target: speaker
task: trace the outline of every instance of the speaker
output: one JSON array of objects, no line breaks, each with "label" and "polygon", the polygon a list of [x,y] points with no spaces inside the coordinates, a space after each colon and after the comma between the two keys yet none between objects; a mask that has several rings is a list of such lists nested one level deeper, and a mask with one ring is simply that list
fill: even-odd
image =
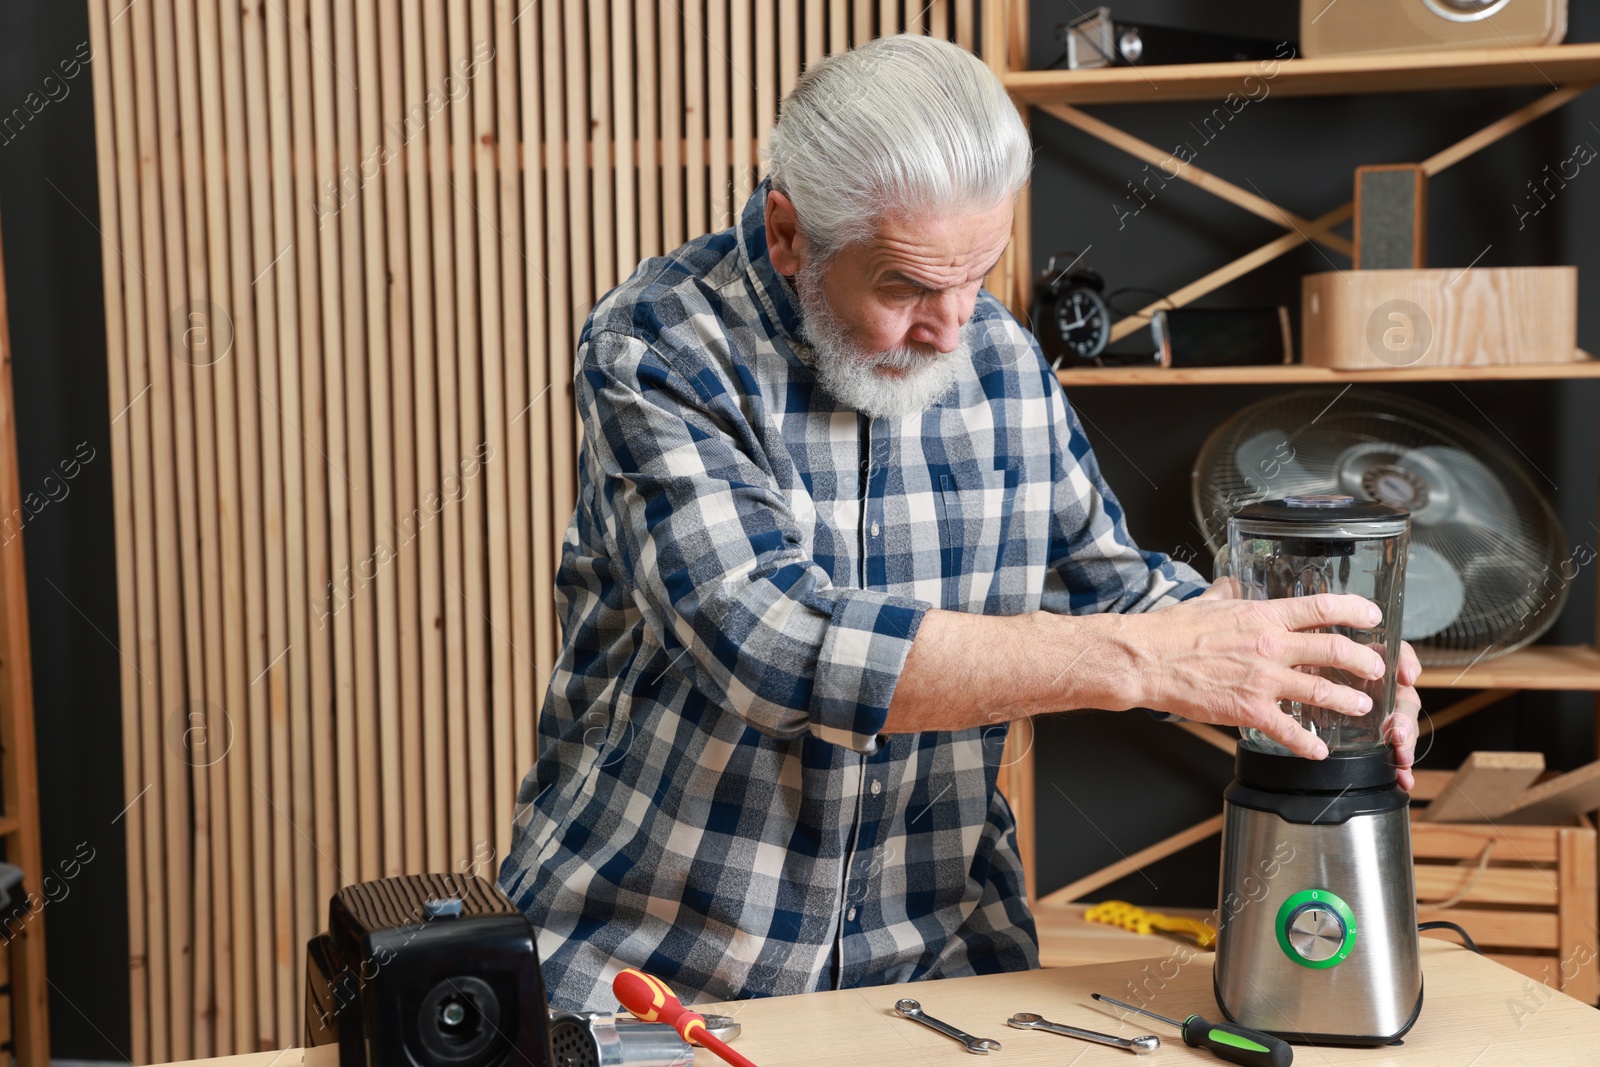
[{"label": "speaker", "polygon": [[1358,167],[1355,172],[1354,209],[1354,266],[1358,269],[1419,269],[1426,266],[1426,208],[1427,178],[1421,167],[1415,163]]},{"label": "speaker", "polygon": [[1557,44],[1565,37],[1567,26],[1567,0],[1334,0],[1301,0],[1301,52],[1306,58],[1448,49],[1533,47]]}]

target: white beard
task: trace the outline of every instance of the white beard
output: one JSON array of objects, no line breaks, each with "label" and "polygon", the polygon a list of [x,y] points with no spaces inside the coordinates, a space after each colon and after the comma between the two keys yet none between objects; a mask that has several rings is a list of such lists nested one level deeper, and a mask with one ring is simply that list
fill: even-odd
[{"label": "white beard", "polygon": [[[964,324],[954,351],[933,355],[904,346],[877,353],[867,351],[851,340],[847,330],[828,304],[821,283],[821,270],[810,262],[795,276],[795,289],[803,314],[802,332],[813,351],[819,382],[836,400],[872,418],[904,418],[920,414],[938,403],[951,389],[961,372],[971,363],[971,331]],[[896,378],[880,372],[885,369],[905,372]]]}]

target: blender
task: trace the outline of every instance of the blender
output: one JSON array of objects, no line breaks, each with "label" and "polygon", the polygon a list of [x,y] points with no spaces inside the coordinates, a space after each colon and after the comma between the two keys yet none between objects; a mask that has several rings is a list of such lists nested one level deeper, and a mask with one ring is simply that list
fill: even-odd
[{"label": "blender", "polygon": [[1383,619],[1374,629],[1331,629],[1382,653],[1387,668],[1381,680],[1357,678],[1335,668],[1302,668],[1368,694],[1374,707],[1362,717],[1292,701],[1280,701],[1281,710],[1324,741],[1330,754],[1323,760],[1301,758],[1258,729],[1242,729],[1234,779],[1225,792],[1218,945],[1213,979],[1219,1007],[1230,1020],[1292,1041],[1376,1046],[1398,1041],[1419,1017],[1422,993],[1407,794],[1400,788],[1382,725],[1394,705],[1410,515],[1396,507],[1346,496],[1304,496],[1252,503],[1231,518],[1224,572],[1238,583],[1240,597],[1259,600],[1327,593],[1358,594],[1378,604]]}]

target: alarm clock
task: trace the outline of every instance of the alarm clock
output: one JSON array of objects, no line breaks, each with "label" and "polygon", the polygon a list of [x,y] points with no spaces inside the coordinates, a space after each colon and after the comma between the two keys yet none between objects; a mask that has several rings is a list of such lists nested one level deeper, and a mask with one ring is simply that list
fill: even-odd
[{"label": "alarm clock", "polygon": [[1072,269],[1081,256],[1070,258],[1065,269],[1057,269],[1057,261],[1068,257],[1071,253],[1060,253],[1050,258],[1045,269],[1035,281],[1032,319],[1036,336],[1045,355],[1056,368],[1078,364],[1097,364],[1109,341],[1111,326],[1110,310],[1104,295],[1104,282],[1096,272],[1087,268]]}]

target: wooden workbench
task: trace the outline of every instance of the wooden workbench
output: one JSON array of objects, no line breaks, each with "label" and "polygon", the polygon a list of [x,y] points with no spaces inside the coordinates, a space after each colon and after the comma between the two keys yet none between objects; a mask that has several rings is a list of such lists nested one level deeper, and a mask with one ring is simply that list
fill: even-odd
[{"label": "wooden workbench", "polygon": [[[1218,1017],[1211,989],[1211,954],[1181,952],[1169,957],[804,995],[699,1007],[736,1017],[744,1028],[736,1047],[762,1067],[819,1067],[868,1064],[872,1067],[958,1067],[975,1062],[957,1043],[891,1013],[894,1002],[905,995],[919,999],[925,1011],[975,1035],[1004,1042],[996,1061],[1012,1067],[1086,1067],[1127,1064],[1127,1052],[1043,1033],[1011,1029],[1004,1021],[1016,1012],[1036,1012],[1051,1020],[1130,1037],[1153,1032],[1162,1038],[1162,1048],[1143,1060],[1150,1063],[1219,1063],[1209,1053],[1184,1046],[1174,1031],[1152,1020],[1125,1023],[1089,999],[1091,991],[1126,998],[1130,989],[1146,988],[1145,1005],[1179,1019],[1192,1012]],[[1457,946],[1426,937],[1422,943],[1426,994],[1421,1018],[1401,1046],[1382,1049],[1297,1048],[1297,1061],[1321,1067],[1350,1063],[1376,1067],[1419,1064],[1485,1067],[1492,1064],[1593,1065],[1600,1054],[1600,1012]],[[217,1067],[336,1067],[337,1049],[329,1046],[308,1051],[296,1049],[202,1061]],[[702,1050],[695,1062],[715,1065],[721,1062]]]}]

